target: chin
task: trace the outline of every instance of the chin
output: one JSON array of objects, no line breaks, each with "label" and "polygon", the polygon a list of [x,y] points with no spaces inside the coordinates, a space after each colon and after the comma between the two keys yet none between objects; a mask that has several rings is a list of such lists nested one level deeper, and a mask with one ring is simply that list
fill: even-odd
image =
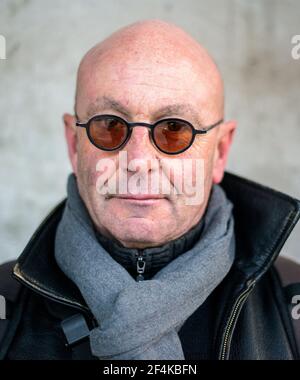
[{"label": "chin", "polygon": [[130,247],[134,247],[141,248],[148,246],[153,246],[158,245],[161,240],[161,236],[159,236],[158,231],[161,230],[157,227],[153,227],[153,221],[143,221],[143,223],[139,217],[139,220],[134,221],[126,221],[126,225],[120,235],[120,229],[115,237],[121,241],[123,245]]}]

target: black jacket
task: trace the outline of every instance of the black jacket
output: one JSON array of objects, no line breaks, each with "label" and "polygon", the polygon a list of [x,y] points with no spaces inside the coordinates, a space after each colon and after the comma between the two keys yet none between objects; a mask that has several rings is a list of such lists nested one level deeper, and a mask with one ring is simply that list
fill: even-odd
[{"label": "black jacket", "polygon": [[[203,304],[188,319],[179,332],[186,359],[298,359],[299,354],[290,311],[287,304],[286,294],[273,264],[286,240],[300,216],[300,202],[286,195],[231,174],[227,172],[221,184],[229,199],[233,202],[236,234],[236,258],[228,275]],[[21,284],[16,302],[10,305],[6,331],[3,335],[0,347],[0,358],[11,359],[94,359],[89,350],[88,339],[73,345],[66,345],[66,337],[61,326],[62,321],[76,314],[83,315],[90,330],[96,323],[77,287],[63,273],[57,265],[54,258],[54,242],[55,232],[65,205],[64,200],[50,214],[35,233],[14,266],[13,275]]]}]

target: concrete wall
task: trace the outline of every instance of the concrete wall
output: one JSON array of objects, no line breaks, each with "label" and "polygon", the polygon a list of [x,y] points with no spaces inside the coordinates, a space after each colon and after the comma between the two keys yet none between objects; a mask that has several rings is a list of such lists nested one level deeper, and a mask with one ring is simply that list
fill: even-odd
[{"label": "concrete wall", "polygon": [[[300,1],[260,0],[253,1],[241,0],[113,0],[74,0],[0,0],[0,34],[5,36],[7,45],[6,60],[0,60],[0,108],[1,122],[0,145],[1,178],[0,185],[0,262],[18,256],[40,221],[57,202],[65,196],[65,179],[70,170],[63,135],[62,114],[66,111],[72,111],[76,69],[80,59],[87,49],[119,27],[140,19],[157,18],[172,21],[183,27],[206,46],[216,59],[224,75],[226,85],[227,117],[238,119],[239,127],[228,168],[235,172],[300,198],[300,114],[299,110],[300,80],[300,60],[293,60],[291,54],[291,37],[300,33]],[[300,260],[299,231],[298,226],[287,243],[284,253]]]}]

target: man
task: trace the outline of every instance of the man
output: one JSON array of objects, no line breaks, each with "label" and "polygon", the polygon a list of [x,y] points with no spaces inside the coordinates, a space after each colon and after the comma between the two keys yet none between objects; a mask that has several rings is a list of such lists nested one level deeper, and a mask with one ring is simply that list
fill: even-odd
[{"label": "man", "polygon": [[[2,337],[0,356],[5,359],[238,359],[299,359],[297,331],[278,273],[273,265],[285,241],[299,218],[300,203],[288,196],[224,172],[236,125],[234,121],[224,121],[224,97],[222,80],[216,65],[206,50],[178,27],[159,21],[145,21],[123,28],[90,50],[82,60],[78,72],[75,107],[75,115],[64,114],[65,132],[73,173],[68,180],[68,198],[53,211],[36,232],[13,268],[13,280],[8,274],[11,265],[2,266],[2,275],[8,283],[0,290],[14,301]],[[297,265],[284,262],[295,274],[287,280],[295,283],[300,278]]]}]

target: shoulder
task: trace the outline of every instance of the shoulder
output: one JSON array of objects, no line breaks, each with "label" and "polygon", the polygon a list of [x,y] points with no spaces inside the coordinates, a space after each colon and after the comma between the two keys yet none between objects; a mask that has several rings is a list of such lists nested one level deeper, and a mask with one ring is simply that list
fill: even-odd
[{"label": "shoulder", "polygon": [[10,261],[2,264],[0,266],[0,296],[1,296],[8,300],[12,302],[14,302],[16,298],[18,292],[21,287],[21,285],[12,275],[13,268],[16,262],[15,259],[14,261]]},{"label": "shoulder", "polygon": [[283,287],[296,283],[300,283],[300,264],[289,258],[283,257],[280,256],[275,262],[275,267],[281,281]]},{"label": "shoulder", "polygon": [[300,264],[296,262],[291,259],[283,257],[279,257],[276,261],[274,265],[280,280],[283,289],[288,312],[295,340],[294,341],[298,350],[299,359],[300,357],[300,294]]}]

